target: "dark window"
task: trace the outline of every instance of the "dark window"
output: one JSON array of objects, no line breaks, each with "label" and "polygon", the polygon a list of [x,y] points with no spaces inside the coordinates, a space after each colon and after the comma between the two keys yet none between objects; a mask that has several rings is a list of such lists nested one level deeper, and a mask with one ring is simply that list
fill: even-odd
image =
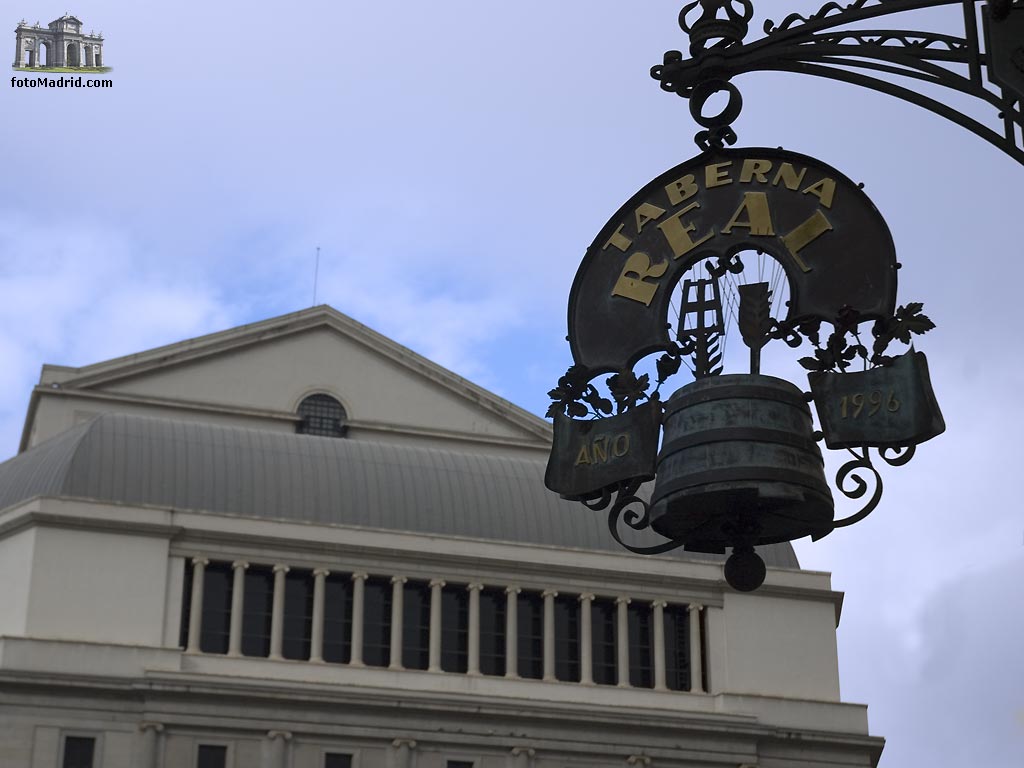
[{"label": "dark window", "polygon": [[179,641],[179,646],[183,649],[187,648],[188,640],[188,633],[191,614],[191,598],[193,579],[193,571],[194,567],[190,560],[187,560],[185,566],[180,630]]},{"label": "dark window", "polygon": [[470,761],[448,760],[446,763],[446,768],[475,768],[474,762]]},{"label": "dark window", "polygon": [[613,685],[617,683],[616,622],[616,613],[617,607],[614,601],[609,599],[595,599],[592,604],[593,679],[596,684]]},{"label": "dark window", "polygon": [[241,650],[244,656],[269,657],[273,599],[274,576],[272,569],[266,566],[250,566],[245,573],[244,581],[245,587],[243,605],[242,634]]},{"label": "dark window", "polygon": [[506,605],[507,597],[504,590],[496,588],[484,588],[480,595],[480,668],[483,675],[504,675],[506,671],[505,655],[506,647]]},{"label": "dark window", "polygon": [[442,591],[441,654],[441,666],[443,671],[466,673],[468,665],[468,592],[465,584],[445,585]]},{"label": "dark window", "polygon": [[652,609],[650,605],[645,603],[635,603],[629,605],[627,609],[629,648],[629,679],[631,686],[653,688],[652,658],[653,659]]},{"label": "dark window", "polygon": [[287,659],[308,660],[310,656],[310,651],[313,599],[313,576],[310,570],[292,570],[285,575],[285,592],[282,643],[282,656]]},{"label": "dark window", "polygon": [[524,592],[519,594],[517,603],[518,661],[518,673],[520,677],[539,679],[543,678],[543,598],[540,592]]},{"label": "dark window", "polygon": [[325,753],[324,768],[351,768],[352,762],[352,756],[348,754],[334,753]]},{"label": "dark window", "polygon": [[689,643],[689,631],[687,607],[679,605],[668,605],[664,611],[666,668],[666,679],[667,687],[672,690],[690,690]]},{"label": "dark window", "polygon": [[555,675],[558,680],[576,682],[580,681],[580,612],[578,599],[575,595],[558,596],[554,599],[555,616],[554,636],[555,642]]},{"label": "dark window", "polygon": [[331,396],[324,394],[315,394],[304,399],[298,409],[299,423],[297,427],[297,433],[304,434],[331,437],[344,437],[346,430],[347,415],[341,403]]},{"label": "dark window", "polygon": [[231,603],[233,579],[233,572],[230,563],[216,563],[212,562],[205,567],[200,640],[200,650],[205,653],[227,654],[229,639]]},{"label": "dark window", "polygon": [[65,736],[64,749],[62,764],[62,768],[94,768],[95,737]]},{"label": "dark window", "polygon": [[388,666],[390,662],[390,643],[391,585],[388,579],[375,577],[365,580],[364,603],[364,637],[363,660],[367,666]]},{"label": "dark window", "polygon": [[226,764],[227,750],[227,746],[211,745],[201,745],[198,746],[197,763],[197,768],[225,768]]},{"label": "dark window", "polygon": [[425,670],[429,665],[429,640],[431,591],[428,583],[423,581],[410,581],[403,586],[403,616],[402,663],[405,668]]},{"label": "dark window", "polygon": [[352,587],[351,574],[332,574],[325,579],[323,657],[326,662],[345,663],[350,662],[351,644]]}]

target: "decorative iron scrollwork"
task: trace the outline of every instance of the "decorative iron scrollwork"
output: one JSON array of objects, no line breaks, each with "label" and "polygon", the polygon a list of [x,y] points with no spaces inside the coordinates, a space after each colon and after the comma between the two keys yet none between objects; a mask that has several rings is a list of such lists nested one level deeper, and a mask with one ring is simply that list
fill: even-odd
[{"label": "decorative iron scrollwork", "polygon": [[[663,89],[699,102],[699,110],[690,105],[695,120],[704,127],[694,138],[701,148],[721,147],[736,140],[731,124],[743,103],[739,92],[729,81],[737,75],[755,71],[784,71],[824,77],[876,90],[917,105],[964,127],[1024,164],[1021,134],[1024,129],[1024,77],[1008,62],[1024,26],[1024,4],[1010,0],[857,0],[848,3],[828,2],[812,15],[790,14],[777,24],[769,19],[764,25],[765,38],[751,42],[743,42],[752,13],[750,1],[742,0],[742,10],[728,0],[703,0],[685,5],[679,24],[690,37],[690,59],[685,61],[679,51],[671,51],[650,72]],[[955,4],[963,5],[964,35],[958,36],[919,30],[881,29],[836,29],[856,23],[920,9]],[[990,105],[999,114],[1003,130],[997,131],[951,107],[945,100],[926,97],[916,85],[899,85],[907,78],[958,91]],[[725,90],[729,91],[729,105],[720,115],[697,118],[710,95]],[[984,30],[979,29],[976,8],[984,3]],[[685,17],[700,6],[701,16],[689,24]]]},{"label": "decorative iron scrollwork", "polygon": [[650,529],[650,510],[648,502],[637,494],[642,482],[634,479],[622,482],[614,489],[606,489],[607,493],[602,497],[600,506],[586,505],[592,509],[605,509],[611,500],[611,492],[616,495],[609,511],[608,522],[609,531],[614,539],[627,550],[637,554],[652,555],[664,553],[685,546],[685,541],[670,539],[660,544],[646,547],[640,547],[629,544],[620,536],[618,528],[621,522],[631,529],[640,532]]}]

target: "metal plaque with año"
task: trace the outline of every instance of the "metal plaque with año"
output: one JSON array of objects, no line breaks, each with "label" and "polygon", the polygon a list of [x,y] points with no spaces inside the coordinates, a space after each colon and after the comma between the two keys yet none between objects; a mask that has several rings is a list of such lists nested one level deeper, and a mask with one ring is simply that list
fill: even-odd
[{"label": "metal plaque with a\u00f1o", "polygon": [[661,403],[648,402],[618,415],[603,419],[579,420],[560,415],[555,417],[553,445],[545,477],[545,485],[565,498],[573,500],[590,498],[604,489],[630,479],[653,480],[656,465],[661,417]]}]

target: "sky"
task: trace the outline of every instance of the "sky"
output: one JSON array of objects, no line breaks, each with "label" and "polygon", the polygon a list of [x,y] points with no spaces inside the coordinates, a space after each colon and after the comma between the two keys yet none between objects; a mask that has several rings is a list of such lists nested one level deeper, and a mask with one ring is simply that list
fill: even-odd
[{"label": "sky", "polygon": [[[572,360],[564,337],[567,295],[584,250],[619,206],[652,178],[696,154],[687,102],[661,90],[648,74],[666,50],[688,46],[675,21],[682,0],[518,2],[315,1],[146,4],[91,0],[73,6],[3,0],[0,22],[49,21],[69,10],[105,36],[112,89],[0,89],[0,456],[16,453],[28,399],[42,364],[83,365],[312,306],[316,247],[321,247],[315,301],[328,304],[540,416],[550,389]],[[1020,199],[1024,168],[986,142],[941,118],[882,94],[804,76],[760,73],[737,78],[745,104],[736,126],[741,146],[783,147],[820,158],[860,183],[890,224],[900,262],[900,302],[921,301],[938,328],[919,339],[947,425],[946,434],[920,447],[910,465],[884,469],[885,496],[869,519],[817,542],[795,542],[803,567],[832,571],[834,588],[846,593],[838,640],[843,699],[868,704],[871,731],[888,739],[880,766],[1006,767],[1024,765],[1024,525],[1016,474],[1024,412],[1019,287],[1023,282]],[[902,24],[958,34],[959,7],[909,14]],[[816,10],[816,1],[760,0],[749,38],[759,36],[763,15]],[[945,103],[993,119],[963,97],[942,93]],[[776,355],[777,373],[799,382],[801,374]]]}]

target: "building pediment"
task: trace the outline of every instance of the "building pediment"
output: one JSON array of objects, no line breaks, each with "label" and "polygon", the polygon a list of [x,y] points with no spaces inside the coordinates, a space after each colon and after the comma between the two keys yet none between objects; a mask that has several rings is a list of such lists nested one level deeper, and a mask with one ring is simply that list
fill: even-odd
[{"label": "building pediment", "polygon": [[323,306],[77,369],[46,366],[35,396],[37,408],[30,411],[21,450],[75,424],[72,412],[97,414],[113,407],[76,405],[63,417],[42,418],[37,412],[39,402],[46,401],[50,413],[56,415],[61,398],[130,403],[136,412],[147,403],[159,406],[158,416],[176,408],[253,415],[251,426],[263,428],[294,416],[301,400],[319,392],[335,398],[344,406],[353,428],[375,431],[407,432],[446,440],[459,439],[510,442],[522,447],[545,448],[550,440],[550,426],[541,419],[466,380],[329,307]]}]

